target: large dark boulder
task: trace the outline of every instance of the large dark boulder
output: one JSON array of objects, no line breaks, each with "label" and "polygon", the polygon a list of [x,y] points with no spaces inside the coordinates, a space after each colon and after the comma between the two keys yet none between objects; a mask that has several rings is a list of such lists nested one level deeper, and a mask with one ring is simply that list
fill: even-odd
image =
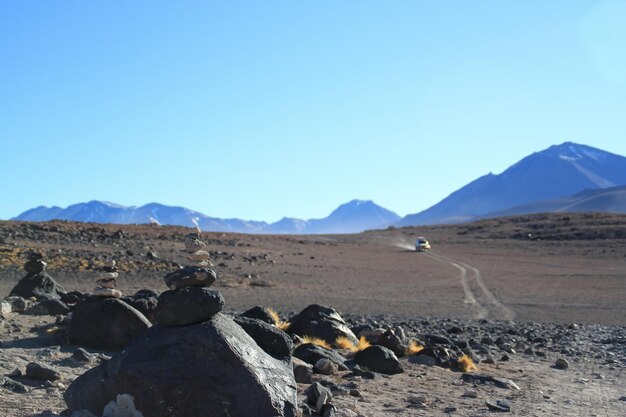
[{"label": "large dark boulder", "polygon": [[153,315],[156,323],[166,326],[176,326],[192,324],[203,322],[208,320],[223,309],[224,305],[224,299],[219,291],[210,289],[205,287],[191,286],[174,290],[164,291],[159,297],[158,302]]},{"label": "large dark boulder", "polygon": [[372,371],[390,375],[404,372],[402,365],[394,353],[390,350],[382,346],[375,345],[358,352],[354,355],[355,363]]},{"label": "large dark boulder", "polygon": [[148,417],[294,417],[297,413],[297,389],[290,363],[274,359],[262,350],[243,329],[227,316],[218,314],[209,321],[188,326],[168,327],[155,325],[109,361],[101,364],[77,378],[68,388],[63,397],[71,411],[86,409],[97,415],[101,415],[105,405],[119,394],[128,394],[133,397],[136,409]]},{"label": "large dark boulder", "polygon": [[337,337],[345,337],[355,344],[358,344],[358,340],[337,311],[330,307],[314,304],[309,306],[289,320],[290,324],[287,332],[291,334],[296,334],[300,336],[311,336],[325,340],[329,344],[334,345]]},{"label": "large dark boulder", "polygon": [[240,316],[250,318],[256,319],[260,320],[269,324],[275,324],[272,315],[268,309],[264,307],[259,306],[255,306],[251,308],[240,314]]},{"label": "large dark boulder", "polygon": [[151,324],[143,314],[126,303],[118,299],[97,297],[93,297],[87,300],[77,303],[72,314],[68,334],[71,343],[103,350],[119,350],[127,346],[129,342],[149,328]]},{"label": "large dark boulder", "polygon": [[37,299],[58,299],[66,293],[65,289],[59,284],[49,275],[43,272],[41,273],[33,274],[29,274],[20,279],[10,292],[10,296],[19,296],[27,299],[33,297]]},{"label": "large dark boulder", "polygon": [[262,349],[271,356],[277,359],[289,361],[291,359],[291,355],[293,348],[293,343],[290,337],[284,332],[271,325],[260,320],[249,318],[236,316],[232,318],[257,344]]},{"label": "large dark boulder", "polygon": [[336,352],[311,343],[305,343],[296,347],[293,352],[293,356],[306,362],[314,366],[320,359],[328,359],[334,363],[337,364],[340,370],[347,370],[348,368],[345,363],[345,359],[341,355]]}]

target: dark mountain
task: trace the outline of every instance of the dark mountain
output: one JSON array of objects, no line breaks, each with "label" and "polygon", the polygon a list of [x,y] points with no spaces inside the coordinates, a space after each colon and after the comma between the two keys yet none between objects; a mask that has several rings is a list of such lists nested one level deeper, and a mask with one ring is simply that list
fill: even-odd
[{"label": "dark mountain", "polygon": [[362,231],[386,226],[399,220],[400,216],[369,201],[354,200],[339,207],[327,217],[322,219],[303,220],[286,217],[277,222],[269,224],[261,221],[249,221],[238,219],[224,219],[212,217],[186,208],[152,203],[139,207],[127,207],[103,201],[93,201],[71,205],[66,208],[42,206],[26,211],[12,220],[33,221],[66,220],[99,223],[136,224],[153,223],[165,225],[177,225],[191,227],[199,226],[203,231],[250,233],[287,234],[357,233]]},{"label": "dark mountain", "polygon": [[432,207],[419,213],[408,215],[395,225],[399,226],[463,222],[490,213],[498,212],[511,208],[541,201],[550,200],[580,192],[587,189],[602,189],[626,184],[626,158],[584,145],[567,142],[528,156],[498,175],[490,174],[483,176],[463,187]]},{"label": "dark mountain", "polygon": [[489,218],[525,214],[555,212],[595,212],[618,213],[626,213],[626,186],[619,186],[603,189],[589,189],[573,195],[550,200],[537,202],[483,215],[481,218]]}]

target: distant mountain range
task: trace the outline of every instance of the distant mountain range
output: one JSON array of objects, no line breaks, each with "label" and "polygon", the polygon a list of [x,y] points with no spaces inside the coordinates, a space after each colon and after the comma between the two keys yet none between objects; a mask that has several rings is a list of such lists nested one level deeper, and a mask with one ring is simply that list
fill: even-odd
[{"label": "distant mountain range", "polygon": [[222,219],[208,216],[202,213],[185,208],[152,203],[138,207],[127,207],[103,201],[93,201],[71,205],[66,208],[42,206],[26,211],[12,220],[31,221],[68,220],[72,221],[102,223],[133,224],[155,223],[163,225],[177,225],[191,227],[197,226],[204,231],[247,233],[288,234],[312,234],[355,233],[387,226],[398,221],[400,216],[368,200],[353,200],[340,206],[325,218],[305,220],[286,217],[274,223],[236,219]]},{"label": "distant mountain range", "polygon": [[274,223],[236,219],[220,219],[182,207],[174,207],[153,203],[138,207],[127,207],[100,201],[94,201],[72,205],[66,208],[54,207],[37,207],[19,215],[13,220],[42,221],[57,219],[86,222],[130,224],[155,223],[167,225],[197,226],[206,231],[279,234],[309,234],[354,233],[390,226],[407,226],[466,222],[481,218],[541,212],[561,212],[592,211],[626,213],[626,157],[620,156],[588,146],[565,142],[524,158],[498,175],[488,174],[473,181],[426,210],[401,218],[395,213],[368,200],[354,200],[340,206],[325,218],[305,220],[285,217]]},{"label": "distant mountain range", "polygon": [[[498,175],[489,174],[479,178],[463,187],[433,206],[419,213],[408,215],[395,225],[400,226],[454,223],[463,222],[494,213],[504,213],[509,209],[515,207],[518,212],[532,203],[556,199],[566,196],[571,196],[585,190],[610,188],[626,184],[626,158],[584,145],[567,142],[528,156]],[[594,207],[599,211],[612,211],[615,206],[601,207],[599,201]],[[543,206],[547,209],[553,205],[541,203],[534,207]]]}]

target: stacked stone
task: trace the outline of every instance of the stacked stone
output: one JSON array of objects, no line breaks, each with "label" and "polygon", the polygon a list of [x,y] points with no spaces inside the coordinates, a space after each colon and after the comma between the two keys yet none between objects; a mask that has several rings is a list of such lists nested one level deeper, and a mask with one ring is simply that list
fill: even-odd
[{"label": "stacked stone", "polygon": [[184,243],[185,247],[185,251],[188,255],[188,259],[196,266],[201,267],[207,267],[212,266],[210,259],[210,255],[205,249],[206,245],[200,238],[199,233],[193,233],[188,235]]},{"label": "stacked stone", "polygon": [[164,281],[170,290],[160,294],[154,317],[156,323],[166,326],[179,326],[199,323],[209,320],[224,308],[224,300],[220,292],[209,288],[216,281],[216,274],[212,269],[206,268],[209,264],[209,253],[202,249],[207,245],[200,240],[198,234],[191,234],[185,241],[185,249],[194,264],[180,269],[165,276]]},{"label": "stacked stone", "polygon": [[117,266],[115,261],[112,261],[112,263],[101,268],[97,272],[97,281],[96,279],[97,287],[93,290],[93,295],[98,297],[115,298],[122,298],[122,292],[116,289],[117,285],[117,279],[119,275]]}]

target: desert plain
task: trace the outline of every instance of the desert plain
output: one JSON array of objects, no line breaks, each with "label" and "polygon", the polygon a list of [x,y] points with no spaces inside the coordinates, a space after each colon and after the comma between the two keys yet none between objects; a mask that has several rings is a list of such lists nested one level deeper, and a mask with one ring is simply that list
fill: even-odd
[{"label": "desert plain", "polygon": [[[477,331],[498,331],[538,323],[546,326],[546,332],[568,333],[568,329],[580,329],[581,355],[571,359],[571,368],[564,371],[552,368],[560,350],[546,348],[547,355],[527,357],[520,352],[494,364],[478,364],[480,371],[516,380],[522,390],[512,393],[499,393],[496,387],[481,388],[479,399],[465,399],[458,374],[446,369],[407,364],[407,372],[378,381],[362,381],[363,398],[358,402],[351,397],[338,397],[337,404],[365,416],[459,415],[464,416],[490,415],[482,395],[506,397],[511,404],[511,415],[582,415],[617,416],[626,413],[625,341],[626,309],[626,215],[552,213],[492,219],[457,225],[393,228],[350,235],[250,235],[223,233],[201,233],[218,278],[215,286],[223,294],[229,312],[238,313],[257,305],[275,308],[285,319],[314,303],[334,307],[352,324],[407,325],[409,333],[423,329],[443,333],[452,324]],[[118,288],[129,295],[142,288],[165,291],[163,276],[184,264],[183,242],[189,228],[152,225],[106,225],[57,221],[42,223],[0,221],[0,295],[4,297],[24,274],[22,265],[33,250],[44,255],[48,273],[69,291],[91,291],[94,286],[94,270],[114,259],[119,268]],[[37,316],[6,317],[0,341],[1,369],[3,376],[33,358],[45,358],[46,343],[35,342],[43,327],[52,325],[55,319]],[[34,387],[31,395],[27,398],[0,388],[0,414],[30,416],[44,410],[63,411],[62,389],[86,368],[69,367],[58,387]],[[433,246],[429,253],[415,253],[414,242],[419,235],[427,238]],[[71,351],[64,347],[52,353],[52,365],[62,364]],[[608,334],[618,335],[613,350],[600,340]],[[592,357],[596,348],[603,351],[597,358]],[[18,343],[21,337],[29,338],[30,343]]]}]

